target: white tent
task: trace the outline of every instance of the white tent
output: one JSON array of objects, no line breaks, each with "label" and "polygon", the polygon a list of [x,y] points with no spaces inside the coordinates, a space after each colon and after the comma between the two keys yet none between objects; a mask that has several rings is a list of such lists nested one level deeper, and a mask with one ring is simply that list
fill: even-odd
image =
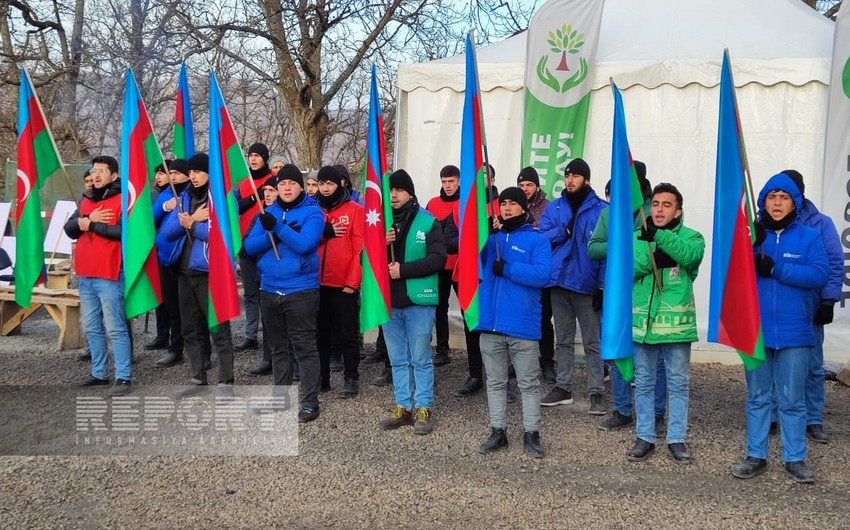
[{"label": "white tent", "polygon": [[[672,182],[683,192],[686,223],[705,235],[710,250],[721,58],[725,47],[730,50],[748,156],[756,190],[772,175],[786,168],[797,168],[806,178],[806,195],[818,202],[821,192],[824,133],[834,24],[798,0],[605,0],[584,159],[592,166],[592,184],[601,191],[609,175],[613,109],[609,78],[613,78],[623,92],[631,150],[635,158],[646,162],[651,183]],[[400,64],[398,79],[399,90],[394,167],[407,169],[414,178],[422,202],[439,192],[438,170],[445,164],[458,164],[464,83],[464,59],[462,55],[422,64]],[[488,150],[500,187],[513,185],[520,166],[520,154],[526,33],[478,50],[479,73]],[[706,336],[710,257],[708,251],[696,285],[701,338]],[[839,341],[837,325],[828,328],[826,356],[836,360],[847,357],[846,348],[829,348]],[[696,349],[717,349],[721,347],[700,343]],[[845,345],[850,338],[850,329],[842,339]]]}]

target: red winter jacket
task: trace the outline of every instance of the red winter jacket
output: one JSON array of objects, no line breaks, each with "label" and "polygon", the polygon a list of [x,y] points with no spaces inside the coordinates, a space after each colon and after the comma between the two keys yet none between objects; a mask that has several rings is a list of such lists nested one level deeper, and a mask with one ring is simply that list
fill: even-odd
[{"label": "red winter jacket", "polygon": [[[252,224],[252,222],[259,212],[259,206],[255,201],[250,208],[240,213],[239,220],[240,232],[243,239],[247,236]],[[253,196],[254,192],[254,188],[251,184],[252,179],[250,176],[241,182],[237,190],[236,195],[237,200]],[[253,180],[261,200],[263,199],[263,188],[266,181],[273,175],[270,171],[266,176]]]},{"label": "red winter jacket", "polygon": [[322,208],[325,215],[326,222],[335,223],[341,220],[347,225],[348,229],[344,235],[329,238],[321,237],[318,250],[319,258],[319,283],[323,286],[342,288],[347,287],[360,291],[362,276],[362,267],[360,258],[363,245],[365,222],[364,208],[353,200],[349,200],[328,211]]},{"label": "red winter jacket", "polygon": [[[121,206],[120,181],[115,182],[104,193],[104,198],[98,201],[84,196],[78,211],[78,215],[72,217],[66,225],[66,232],[69,236],[78,238],[74,254],[74,265],[76,273],[79,277],[99,278],[117,281],[122,268],[122,256],[120,227],[116,226],[121,222]],[[77,218],[88,216],[98,208],[112,211],[114,215],[113,220],[107,223],[91,223],[89,232],[80,232],[77,223]],[[68,230],[69,225],[73,230]]]}]

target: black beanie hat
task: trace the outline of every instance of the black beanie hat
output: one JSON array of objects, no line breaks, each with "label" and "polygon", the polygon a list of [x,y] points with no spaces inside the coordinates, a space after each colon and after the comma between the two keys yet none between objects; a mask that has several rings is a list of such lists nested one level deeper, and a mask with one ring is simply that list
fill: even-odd
[{"label": "black beanie hat", "polygon": [[510,200],[520,205],[524,211],[528,211],[528,202],[524,192],[519,187],[508,187],[499,194],[499,202],[500,206],[505,200]]},{"label": "black beanie hat", "polygon": [[169,173],[166,169],[167,167],[169,171],[173,163],[173,160],[168,159],[164,159],[163,164],[158,165],[155,170],[155,173]]},{"label": "black beanie hat", "polygon": [[411,196],[415,196],[415,188],[411,177],[405,170],[401,169],[392,173],[389,178],[389,183],[391,190],[392,188],[401,189],[407,191]]},{"label": "black beanie hat", "polygon": [[316,177],[317,182],[325,181],[329,181],[334,183],[338,185],[338,186],[342,185],[342,177],[337,167],[333,166],[323,166],[319,171]]},{"label": "black beanie hat", "polygon": [[345,181],[344,186],[350,189],[352,185],[352,183],[348,169],[343,165],[335,165],[331,167],[336,169],[339,174],[341,179]]},{"label": "black beanie hat", "polygon": [[197,153],[188,160],[187,166],[189,171],[195,170],[200,171],[207,173],[209,172],[209,156],[205,153]]},{"label": "black beanie hat", "polygon": [[794,182],[801,194],[801,195],[805,195],[805,186],[802,174],[795,170],[791,169],[787,169],[782,171],[787,176]]},{"label": "black beanie hat", "polygon": [[187,176],[189,171],[188,162],[184,159],[176,159],[168,164],[169,171],[176,171],[183,174]]},{"label": "black beanie hat", "polygon": [[564,171],[564,175],[571,174],[575,174],[583,176],[586,180],[590,180],[591,176],[591,171],[589,166],[584,160],[580,158],[576,158],[569,162]]},{"label": "black beanie hat", "polygon": [[303,176],[301,170],[293,164],[286,164],[278,171],[277,178],[279,183],[284,180],[290,180],[296,182],[303,188],[304,184]]},{"label": "black beanie hat", "polygon": [[263,186],[264,188],[267,187],[276,188],[276,187],[280,180],[278,176],[273,175],[268,178],[265,182]]},{"label": "black beanie hat", "polygon": [[255,153],[261,156],[266,164],[268,161],[270,156],[268,147],[264,144],[260,143],[255,143],[250,146],[248,150],[248,154]]},{"label": "black beanie hat", "polygon": [[529,166],[522,169],[519,173],[517,180],[517,185],[521,182],[531,182],[538,187],[540,187],[539,175],[533,167]]}]

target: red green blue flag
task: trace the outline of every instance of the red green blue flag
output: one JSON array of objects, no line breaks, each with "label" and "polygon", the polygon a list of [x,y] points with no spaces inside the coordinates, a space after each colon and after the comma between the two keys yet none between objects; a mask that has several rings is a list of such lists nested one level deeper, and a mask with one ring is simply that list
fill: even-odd
[{"label": "red green blue flag", "polygon": [[195,154],[193,124],[186,64],[184,60],[179,73],[175,121],[173,133],[173,146],[172,150],[175,158],[187,159]]},{"label": "red green blue flag", "polygon": [[752,243],[754,239],[752,204],[747,188],[748,166],[735,93],[728,50],[724,52],[720,88],[720,102],[716,172],[708,332],[708,341],[726,345],[737,350],[747,370],[757,368],[765,359]]},{"label": "red green blue flag", "polygon": [[16,215],[17,219],[16,234],[16,265],[14,270],[15,302],[23,308],[29,307],[34,286],[46,281],[44,254],[44,230],[41,214],[40,190],[48,177],[63,166],[36,93],[26,70],[21,69],[18,121],[17,156]]},{"label": "red green blue flag", "polygon": [[152,201],[149,183],[154,179],[155,169],[163,163],[164,158],[154,134],[151,123],[132,70],[128,68],[126,80],[122,125],[120,176],[121,181],[122,225],[122,253],[125,287],[125,314],[129,319],[156,308],[162,301],[159,267],[155,245],[156,234],[151,206]]},{"label": "red green blue flag", "polygon": [[459,242],[457,272],[459,303],[469,329],[473,329],[479,324],[479,283],[480,253],[484,246],[489,233],[488,226],[483,153],[484,147],[484,132],[475,50],[471,31],[466,38],[466,77],[462,124],[460,171]]},{"label": "red green blue flag", "polygon": [[615,295],[607,296],[603,308],[600,349],[602,360],[614,360],[625,381],[631,381],[634,376],[632,331],[632,292],[634,280],[634,251],[633,246],[634,226],[633,213],[642,207],[643,201],[629,145],[622,97],[617,86],[612,82],[614,98],[614,111],[613,130],[608,238],[604,290]]},{"label": "red green blue flag", "polygon": [[236,281],[235,260],[242,244],[238,220],[238,206],[232,192],[250,173],[224,101],[214,72],[210,73],[209,182],[210,197],[209,212],[209,308],[208,323],[211,330],[216,330],[220,324],[236,317],[241,314]]},{"label": "red green blue flag", "polygon": [[392,210],[389,197],[386,150],[382,114],[376,79],[376,70],[373,65],[372,70],[367,142],[364,169],[364,192],[366,219],[364,234],[364,251],[362,255],[363,277],[361,297],[360,327],[363,332],[388,322],[391,315],[390,287],[387,257],[386,233],[388,220],[392,220]]}]

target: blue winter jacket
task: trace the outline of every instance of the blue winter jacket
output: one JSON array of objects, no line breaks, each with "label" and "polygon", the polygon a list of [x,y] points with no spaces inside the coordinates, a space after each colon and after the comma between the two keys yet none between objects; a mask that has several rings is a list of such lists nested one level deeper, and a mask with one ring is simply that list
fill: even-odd
[{"label": "blue winter jacket", "polygon": [[[160,233],[156,238],[158,257],[162,265],[169,266],[176,264],[179,260],[187,239],[187,231],[180,225],[178,215],[180,210],[176,208],[167,215],[163,222]],[[189,269],[204,272],[209,272],[209,220],[202,222],[195,222],[190,230],[192,237],[192,247],[189,264]],[[179,195],[178,199],[184,212],[189,212],[191,198],[188,188]],[[164,245],[158,244],[161,239]]]},{"label": "blue winter jacket", "polygon": [[604,276],[604,262],[591,260],[587,253],[588,243],[602,211],[609,203],[598,197],[592,189],[577,210],[577,217],[572,229],[572,236],[567,237],[565,230],[573,216],[564,190],[561,197],[549,203],[544,212],[539,225],[540,232],[551,244],[553,261],[550,280],[547,286],[556,286],[582,294],[592,294],[602,285]]},{"label": "blue winter jacket", "polygon": [[170,186],[160,190],[152,206],[153,212],[154,226],[158,230],[170,212],[166,212],[163,208],[164,203],[171,199],[174,195]]},{"label": "blue winter jacket", "polygon": [[252,256],[259,256],[258,263],[261,279],[260,289],[269,293],[283,295],[319,288],[318,274],[319,270],[318,246],[325,226],[324,214],[314,199],[305,194],[303,199],[294,206],[288,207],[279,199],[265,210],[279,220],[271,231],[275,238],[280,260],[275,257],[269,236],[260,222],[255,223],[246,237],[244,243],[245,251]]},{"label": "blue winter jacket", "polygon": [[[816,292],[826,284],[828,276],[828,261],[820,233],[803,225],[798,217],[785,229],[777,231],[766,229],[767,236],[762,246],[754,248],[755,259],[759,258],[760,248],[764,248],[764,254],[774,260],[775,264],[771,277],[757,276],[757,281],[764,342],[764,346],[770,348],[810,347],[815,345],[815,339],[813,319],[815,310],[814,301]],[[764,210],[766,196],[770,191],[779,190],[789,193],[795,202],[798,215],[802,208],[802,196],[793,181],[786,174],[777,174],[770,179],[759,194],[758,203],[761,219],[768,215]]]},{"label": "blue winter jacket", "polygon": [[810,200],[803,197],[802,208],[799,214],[799,218],[803,225],[815,229],[821,235],[827,256],[829,271],[827,283],[816,293],[815,304],[815,310],[821,303],[834,304],[841,300],[842,287],[844,276],[844,260],[842,244],[836,228],[831,218],[820,212]]},{"label": "blue winter jacket", "polygon": [[[495,237],[489,237],[480,257],[481,265],[479,295],[480,321],[475,331],[500,333],[512,337],[536,341],[541,339],[541,291],[549,281],[552,260],[550,246],[547,240],[529,223],[524,225],[509,233],[500,230]],[[506,262],[503,277],[496,276],[493,271],[493,265],[496,259],[495,249],[498,244],[501,259]]]}]

